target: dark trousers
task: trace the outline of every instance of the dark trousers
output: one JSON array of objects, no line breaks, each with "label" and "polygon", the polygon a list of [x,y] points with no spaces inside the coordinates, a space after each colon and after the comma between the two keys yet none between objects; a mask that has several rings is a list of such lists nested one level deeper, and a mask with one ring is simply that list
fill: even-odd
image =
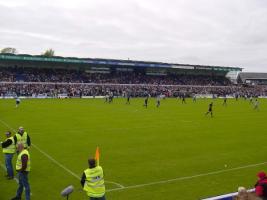
[{"label": "dark trousers", "polygon": [[106,200],[105,196],[97,198],[93,197],[90,197],[89,200]]},{"label": "dark trousers", "polygon": [[10,154],[6,153],[5,156],[5,162],[7,173],[8,176],[10,177],[14,177],[12,162],[12,159],[14,154]]},{"label": "dark trousers", "polygon": [[23,190],[24,187],[25,189],[25,198],[26,200],[30,200],[30,186],[28,180],[28,172],[18,172],[19,186],[17,190],[17,194],[16,196],[17,198],[21,198]]}]

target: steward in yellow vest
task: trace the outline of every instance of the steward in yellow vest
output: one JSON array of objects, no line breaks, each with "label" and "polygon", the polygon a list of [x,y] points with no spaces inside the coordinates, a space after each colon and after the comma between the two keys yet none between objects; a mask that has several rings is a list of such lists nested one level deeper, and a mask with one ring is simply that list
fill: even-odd
[{"label": "steward in yellow vest", "polygon": [[25,198],[26,200],[30,200],[30,186],[28,180],[28,175],[31,169],[31,160],[29,152],[26,148],[25,150],[23,143],[18,143],[18,155],[16,165],[16,170],[18,173],[19,186],[17,190],[16,197],[15,197],[11,200],[20,200],[22,196],[23,190],[24,188],[25,190]]},{"label": "steward in yellow vest", "polygon": [[87,195],[90,199],[91,200],[105,200],[105,188],[104,179],[103,170],[101,166],[96,166],[96,160],[94,159],[90,159],[88,160],[89,168],[85,170],[82,176],[81,180],[81,184],[83,188],[83,189],[87,194]]},{"label": "steward in yellow vest", "polygon": [[[29,172],[31,168],[30,157],[30,155],[27,149],[24,149],[20,152],[19,152],[16,163],[16,171],[21,172]],[[23,158],[24,157],[26,158]]]},{"label": "steward in yellow vest", "polygon": [[14,137],[15,143],[15,144],[22,143],[24,146],[24,148],[29,149],[31,145],[31,141],[29,136],[26,131],[25,132],[23,127],[20,127],[18,131],[18,133],[16,133]]},{"label": "steward in yellow vest", "polygon": [[5,132],[7,139],[3,142],[1,144],[5,158],[5,162],[7,173],[6,177],[10,180],[14,178],[14,175],[12,163],[12,159],[16,151],[16,148],[14,138],[12,136],[10,131]]}]

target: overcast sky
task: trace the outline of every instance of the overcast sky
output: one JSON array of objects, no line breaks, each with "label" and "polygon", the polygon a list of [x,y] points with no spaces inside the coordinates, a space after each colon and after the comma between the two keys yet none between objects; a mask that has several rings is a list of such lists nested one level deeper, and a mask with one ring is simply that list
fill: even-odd
[{"label": "overcast sky", "polygon": [[34,54],[41,54],[45,49],[53,48],[58,56],[90,57],[140,60],[195,64],[243,67],[247,71],[267,72],[267,0],[37,0],[0,0],[0,49],[6,47],[16,47],[19,53]]}]

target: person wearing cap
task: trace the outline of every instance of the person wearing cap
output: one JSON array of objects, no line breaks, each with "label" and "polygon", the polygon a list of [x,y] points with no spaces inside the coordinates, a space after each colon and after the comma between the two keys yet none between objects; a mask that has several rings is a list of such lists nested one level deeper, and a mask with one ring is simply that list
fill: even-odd
[{"label": "person wearing cap", "polygon": [[81,184],[83,188],[90,200],[105,200],[105,187],[103,174],[103,170],[101,166],[97,165],[96,164],[96,160],[94,159],[89,159],[88,161],[89,167],[83,173],[81,180]]},{"label": "person wearing cap", "polygon": [[14,178],[14,175],[12,163],[12,159],[16,151],[16,148],[14,139],[10,131],[7,131],[5,134],[7,138],[6,139],[5,141],[1,143],[1,145],[3,149],[3,153],[5,157],[5,162],[7,173],[7,179],[11,180],[12,179]]},{"label": "person wearing cap", "polygon": [[30,200],[30,186],[28,180],[28,175],[31,170],[31,161],[29,151],[25,148],[24,147],[23,143],[18,143],[17,148],[18,146],[18,152],[19,152],[16,163],[16,170],[18,174],[19,186],[17,190],[16,197],[12,198],[12,200],[21,200],[22,192],[23,194],[23,189],[25,189],[25,200]]},{"label": "person wearing cap", "polygon": [[260,172],[257,174],[258,180],[255,185],[255,191],[256,195],[262,199],[263,200],[267,200],[267,180],[266,173],[264,172]]},{"label": "person wearing cap", "polygon": [[15,142],[15,144],[22,143],[23,143],[24,147],[25,148],[29,149],[31,145],[31,140],[27,132],[25,131],[23,127],[19,127],[18,133],[16,133],[14,137]]}]

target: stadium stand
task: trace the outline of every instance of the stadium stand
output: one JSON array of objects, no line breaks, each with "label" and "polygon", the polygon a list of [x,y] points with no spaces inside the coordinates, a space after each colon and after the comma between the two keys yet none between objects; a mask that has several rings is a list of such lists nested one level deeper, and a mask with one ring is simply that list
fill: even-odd
[{"label": "stadium stand", "polygon": [[31,97],[55,97],[64,96],[68,97],[97,96],[105,96],[108,92],[112,91],[115,96],[125,96],[126,93],[134,97],[138,97],[147,95],[156,96],[160,94],[168,96],[175,97],[183,95],[190,96],[194,94],[203,95],[207,95],[214,94],[220,96],[232,95],[247,96],[267,96],[267,88],[258,86],[248,86],[236,85],[227,78],[227,74],[232,73],[236,74],[242,71],[242,68],[230,67],[206,66],[163,63],[123,60],[70,58],[56,57],[49,57],[25,55],[0,54],[0,93],[2,97],[24,96]]},{"label": "stadium stand", "polygon": [[0,81],[3,82],[7,81],[8,82],[54,82],[77,83],[99,83],[122,84],[151,84],[158,85],[156,84],[165,85],[219,85],[217,86],[229,85],[231,84],[229,80],[224,77],[220,76],[188,75],[158,75],[160,76],[147,75],[141,72],[123,72],[101,73],[87,73],[84,71],[71,70],[59,69],[47,69],[25,68],[1,68],[1,74]]},{"label": "stadium stand", "polygon": [[239,74],[238,78],[238,82],[243,84],[258,85],[267,85],[267,73],[247,73],[243,72]]},{"label": "stadium stand", "polygon": [[180,96],[185,95],[189,97],[193,94],[206,95],[211,94],[215,94],[219,96],[232,95],[237,93],[241,96],[249,95],[256,96],[267,96],[267,88],[246,87],[234,86],[230,87],[218,86],[209,86],[205,87],[201,86],[172,86],[164,85],[166,86],[144,85],[142,84],[138,85],[130,84],[132,85],[122,84],[83,84],[49,83],[42,83],[44,82],[37,83],[29,82],[27,83],[1,83],[0,88],[0,94],[7,97],[10,96],[28,96],[37,97],[40,95],[47,97],[57,97],[64,94],[70,97],[93,96],[105,96],[108,92],[112,91],[114,94],[114,96],[125,96],[125,93],[128,92],[134,97],[141,97],[149,94],[154,97],[160,94],[166,95],[168,97],[176,97]]}]

